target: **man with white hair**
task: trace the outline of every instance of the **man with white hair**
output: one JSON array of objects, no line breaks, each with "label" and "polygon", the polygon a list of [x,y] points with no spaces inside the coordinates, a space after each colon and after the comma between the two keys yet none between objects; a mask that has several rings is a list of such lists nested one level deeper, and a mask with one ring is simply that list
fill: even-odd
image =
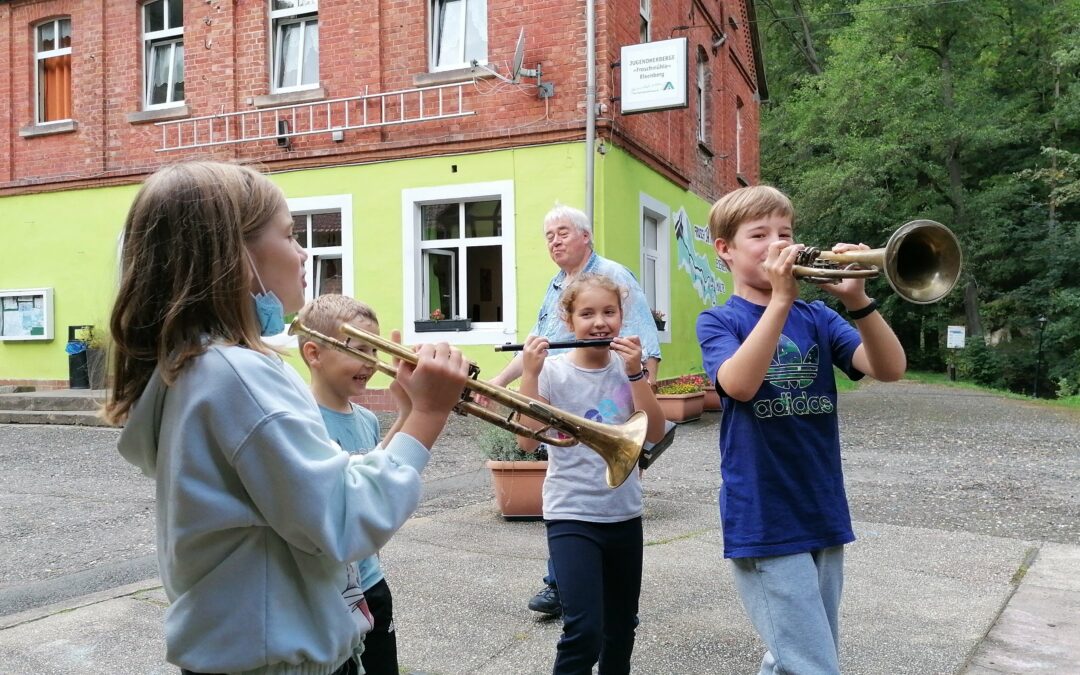
[{"label": "man with white hair", "polygon": [[[626,336],[635,335],[639,337],[645,362],[645,373],[649,383],[655,386],[661,357],[658,335],[652,313],[643,290],[633,274],[623,265],[598,255],[593,249],[591,225],[585,213],[575,208],[558,204],[544,217],[544,233],[550,257],[561,269],[550,281],[535,324],[528,334],[546,337],[550,342],[575,340],[574,334],[559,316],[558,301],[563,288],[581,273],[595,273],[607,276],[629,291],[623,307],[624,319],[620,335]],[[549,558],[545,587],[529,601],[529,608],[540,613],[552,615],[562,614],[555,575]],[[520,377],[524,368],[520,352],[490,383],[505,387]],[[553,355],[567,350],[550,350],[549,354]]]}]

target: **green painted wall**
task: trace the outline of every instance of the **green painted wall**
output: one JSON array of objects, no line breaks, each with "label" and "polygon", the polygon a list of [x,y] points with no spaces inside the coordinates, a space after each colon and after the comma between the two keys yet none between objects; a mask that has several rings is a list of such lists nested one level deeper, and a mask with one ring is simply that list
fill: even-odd
[{"label": "green painted wall", "polygon": [[[385,331],[403,324],[401,227],[402,219],[401,191],[405,189],[504,180],[514,180],[516,219],[518,337],[522,340],[533,323],[547,283],[557,269],[547,254],[542,235],[542,216],[557,202],[584,207],[584,153],[582,144],[561,144],[485,153],[277,173],[270,177],[292,198],[352,194],[355,296],[375,306]],[[0,271],[0,289],[54,287],[54,340],[48,343],[0,342],[0,380],[67,380],[66,326],[92,323],[104,330],[116,281],[116,241],[137,186],[122,186],[0,198],[0,212],[8,235]],[[639,272],[638,193],[645,192],[669,205],[673,213],[682,206],[695,224],[704,225],[709,204],[676,186],[624,152],[610,146],[606,155],[597,155],[596,220],[597,250]],[[676,269],[675,243],[672,239],[672,344],[664,344],[664,377],[701,369],[692,323],[704,306],[685,274]],[[482,369],[481,377],[492,377],[511,359],[508,354],[496,353],[488,346],[466,347],[466,352]],[[700,251],[712,251],[699,241]]]},{"label": "green painted wall", "polygon": [[49,342],[0,342],[0,379],[68,379],[67,354],[63,351],[67,341],[67,325],[93,324],[103,332],[108,320],[112,291],[115,287],[117,271],[117,243],[127,208],[137,190],[137,185],[112,188],[77,190],[0,198],[0,220],[4,233],[3,253],[0,257],[0,289],[52,287],[54,305],[53,340]]},{"label": "green painted wall", "polygon": [[661,344],[663,359],[660,375],[662,379],[687,373],[702,371],[701,358],[695,331],[696,320],[700,312],[716,304],[725,302],[732,288],[730,273],[718,271],[715,266],[715,255],[711,244],[688,237],[701,261],[700,267],[706,267],[718,284],[719,294],[699,294],[686,264],[680,266],[679,245],[675,238],[674,220],[679,210],[683,209],[692,225],[707,228],[708,213],[711,203],[671,182],[635,158],[618,148],[609,146],[605,155],[598,157],[596,209],[598,248],[605,256],[618,260],[640,276],[641,245],[640,240],[640,196],[642,192],[663,203],[671,210],[669,247],[671,298],[671,311],[667,319],[672,342]]}]

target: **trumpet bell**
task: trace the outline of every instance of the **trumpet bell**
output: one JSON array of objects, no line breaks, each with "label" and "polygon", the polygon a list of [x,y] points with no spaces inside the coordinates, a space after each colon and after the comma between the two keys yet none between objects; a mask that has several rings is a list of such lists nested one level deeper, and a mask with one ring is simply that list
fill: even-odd
[{"label": "trumpet bell", "polygon": [[958,240],[950,229],[938,222],[929,220],[916,220],[907,223],[894,232],[885,246],[883,259],[884,275],[895,292],[908,301],[917,304],[928,304],[938,301],[952,290],[959,279],[962,266],[962,254]]},{"label": "trumpet bell", "polygon": [[609,488],[616,488],[623,484],[637,467],[646,438],[648,423],[647,415],[642,411],[637,411],[625,422],[616,426],[590,422],[586,425],[580,425],[575,435],[579,442],[589,447],[603,458],[607,466],[606,479]]}]

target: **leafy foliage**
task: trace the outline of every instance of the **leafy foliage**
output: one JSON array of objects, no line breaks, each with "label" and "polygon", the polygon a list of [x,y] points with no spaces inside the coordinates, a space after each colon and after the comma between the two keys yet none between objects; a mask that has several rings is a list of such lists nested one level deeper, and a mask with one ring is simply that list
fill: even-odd
[{"label": "leafy foliage", "polygon": [[[788,192],[797,207],[797,240],[823,247],[842,240],[882,246],[892,231],[908,220],[926,218],[943,222],[957,234],[964,250],[964,272],[956,290],[938,304],[919,307],[889,296],[882,309],[905,346],[913,366],[942,370],[949,357],[944,346],[946,325],[965,324],[970,338],[958,365],[978,381],[1030,392],[1042,338],[1042,365],[1048,379],[1038,390],[1052,396],[1055,381],[1080,382],[1080,189],[1080,0],[990,0],[908,4],[887,0],[834,0],[810,4],[795,0],[757,0],[771,99],[762,111],[762,179]],[[1040,333],[1037,317],[1051,319]],[[888,292],[872,286],[870,290],[881,299]]]}]

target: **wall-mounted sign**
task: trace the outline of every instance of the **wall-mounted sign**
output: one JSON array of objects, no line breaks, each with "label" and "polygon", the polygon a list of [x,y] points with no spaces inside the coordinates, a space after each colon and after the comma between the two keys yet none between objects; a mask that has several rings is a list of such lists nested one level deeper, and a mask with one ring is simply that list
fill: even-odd
[{"label": "wall-mounted sign", "polygon": [[688,107],[687,68],[688,40],[685,37],[623,46],[620,54],[621,74],[621,109],[623,114],[628,114]]},{"label": "wall-mounted sign", "polygon": [[966,335],[966,326],[953,326],[951,325],[947,327],[947,348],[952,349],[960,349],[965,347]]},{"label": "wall-mounted sign", "polygon": [[44,341],[53,339],[53,308],[51,288],[39,288],[35,289],[0,290],[0,340],[10,341],[29,340],[40,340]]}]

